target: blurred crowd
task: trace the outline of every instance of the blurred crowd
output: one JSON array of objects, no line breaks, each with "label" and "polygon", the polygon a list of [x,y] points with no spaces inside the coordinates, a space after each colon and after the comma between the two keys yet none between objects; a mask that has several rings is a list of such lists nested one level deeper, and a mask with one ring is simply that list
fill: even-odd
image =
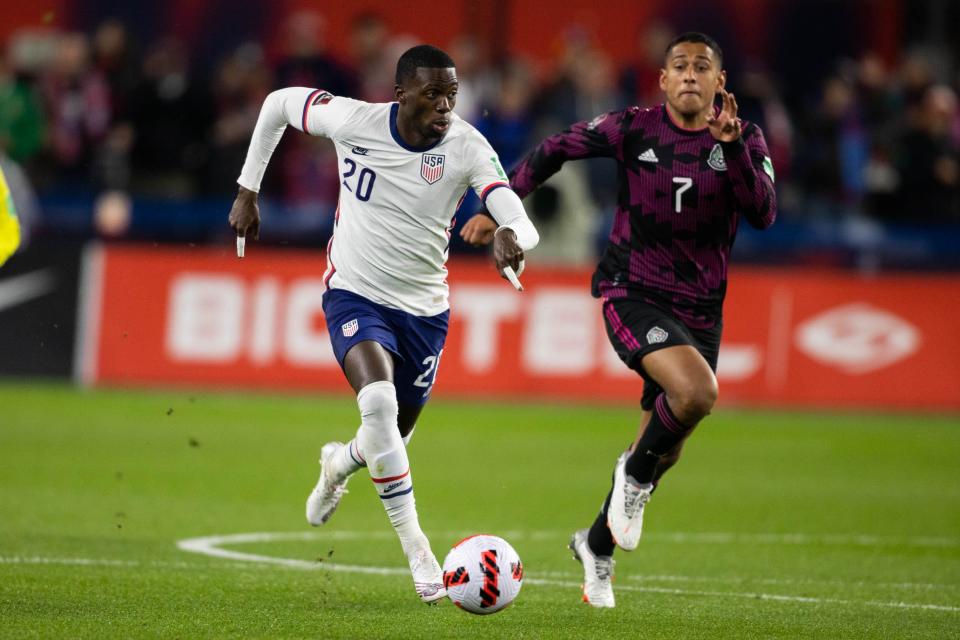
[{"label": "blurred crowd", "polygon": [[[186,46],[173,35],[147,43],[134,42],[121,20],[106,20],[91,33],[32,32],[13,36],[0,56],[0,163],[19,196],[21,216],[42,226],[43,215],[28,185],[40,196],[70,192],[97,195],[96,231],[107,236],[122,235],[128,224],[131,198],[191,199],[220,198],[229,204],[263,98],[274,88],[306,85],[369,101],[392,101],[395,63],[400,53],[417,42],[412,36],[396,33],[376,14],[362,14],[352,22],[349,53],[334,55],[326,46],[324,17],[313,11],[290,16],[278,55],[268,56],[258,42],[245,42],[202,71]],[[727,86],[736,93],[742,117],[762,126],[775,162],[782,215],[800,218],[864,217],[873,220],[931,224],[960,223],[960,115],[956,61],[938,59],[935,52],[907,49],[893,65],[868,50],[855,59],[837,59],[830,75],[804,93],[784,91],[789,78],[779,77],[760,60],[740,61]],[[483,131],[509,168],[542,137],[578,121],[631,104],[649,105],[662,101],[657,83],[666,44],[675,33],[668,25],[653,22],[638,32],[635,60],[618,68],[589,31],[570,27],[550,63],[494,53],[468,34],[440,44],[456,61],[461,82],[457,113]],[[274,219],[264,227],[267,237],[320,246],[330,233],[339,183],[336,156],[328,140],[287,134],[268,172],[264,190]],[[544,253],[574,260],[590,259],[610,220],[616,196],[615,171],[603,160],[568,165],[547,189],[540,190],[526,203],[544,232]]]}]

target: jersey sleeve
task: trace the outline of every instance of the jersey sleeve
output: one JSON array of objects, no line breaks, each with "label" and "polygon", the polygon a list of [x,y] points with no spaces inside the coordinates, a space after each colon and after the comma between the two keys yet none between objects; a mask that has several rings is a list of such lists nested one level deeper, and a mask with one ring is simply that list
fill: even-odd
[{"label": "jersey sleeve", "polygon": [[304,132],[333,138],[361,102],[347,98],[340,98],[322,90],[299,87],[279,89],[269,94],[263,104],[252,136],[245,162],[237,182],[245,188],[258,193],[267,166],[287,126],[291,125]]},{"label": "jersey sleeve", "polygon": [[510,188],[508,177],[501,164],[498,156],[489,143],[479,132],[472,131],[466,144],[465,156],[467,171],[467,180],[480,199],[483,204],[492,191],[499,188]]},{"label": "jersey sleeve", "polygon": [[740,138],[732,142],[720,142],[722,147],[738,210],[752,226],[758,229],[766,229],[774,223],[777,211],[776,195],[774,185],[775,176],[771,158],[761,129],[752,123],[747,125]]},{"label": "jersey sleeve", "polygon": [[313,89],[303,102],[298,128],[305,133],[316,136],[334,138],[338,129],[348,121],[350,117],[362,102],[341,96],[335,96],[328,92],[320,89]]},{"label": "jersey sleeve", "polygon": [[564,131],[550,136],[537,145],[510,173],[510,183],[517,195],[522,198],[529,194],[559,170],[566,161],[597,157],[618,157],[623,138],[623,122],[629,110],[604,113],[590,121],[577,122]]}]

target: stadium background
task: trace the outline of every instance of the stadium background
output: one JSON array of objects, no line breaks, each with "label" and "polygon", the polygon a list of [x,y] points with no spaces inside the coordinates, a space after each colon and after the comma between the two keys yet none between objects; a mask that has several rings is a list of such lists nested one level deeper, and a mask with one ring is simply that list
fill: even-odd
[{"label": "stadium background", "polygon": [[[0,268],[0,637],[638,638],[949,638],[960,628],[960,335],[960,223],[959,3],[947,0],[551,2],[344,3],[191,1],[147,2],[5,2],[0,21],[0,157],[27,232],[23,250]],[[762,124],[775,157],[780,216],[767,233],[742,228],[734,251],[720,369],[721,399],[651,503],[640,548],[617,557],[617,609],[601,613],[579,603],[581,572],[564,548],[572,530],[587,525],[608,487],[610,466],[637,424],[640,384],[613,359],[588,290],[589,272],[611,216],[612,173],[604,163],[575,163],[526,202],[542,234],[519,295],[494,275],[487,255],[452,242],[452,327],[436,390],[409,450],[422,522],[438,554],[471,532],[506,536],[524,559],[527,581],[516,603],[498,615],[475,619],[448,605],[420,606],[379,501],[358,476],[333,522],[315,531],[304,525],[302,499],[315,481],[319,445],[356,431],[356,404],[332,361],[318,299],[338,177],[327,143],[288,132],[264,184],[262,238],[238,261],[225,217],[263,95],[285,84],[313,85],[370,99],[389,99],[396,55],[412,42],[429,41],[452,51],[463,85],[458,112],[484,130],[508,166],[543,134],[624,104],[651,102],[665,36],[698,28],[719,38],[743,115]],[[466,201],[460,225],[477,204]]]},{"label": "stadium background", "polygon": [[[463,82],[457,112],[483,130],[509,167],[543,135],[623,104],[657,102],[656,78],[664,43],[677,28],[701,29],[718,37],[743,117],[762,124],[774,158],[781,215],[771,232],[741,229],[734,255],[721,365],[722,403],[959,408],[960,339],[952,328],[960,281],[960,120],[956,39],[948,37],[947,24],[957,24],[958,3],[896,1],[783,3],[744,1],[724,3],[607,2],[600,12],[589,2],[567,2],[546,13],[539,2],[350,5],[252,2],[235,12],[221,2],[124,3],[68,2],[10,8],[0,32],[5,45],[0,97],[0,149],[26,233],[25,247],[0,276],[31,285],[29,297],[0,311],[3,374],[71,375],[83,383],[242,386],[313,389],[346,389],[330,356],[316,295],[339,182],[335,155],[326,141],[287,134],[264,184],[263,236],[243,265],[230,258],[230,234],[224,220],[262,98],[274,87],[304,84],[370,100],[390,100],[395,57],[413,42],[429,41],[451,50]],[[590,268],[609,228],[615,194],[612,166],[598,160],[570,165],[526,203],[544,238],[531,259],[529,294],[513,297],[455,234],[452,245],[453,330],[436,392],[636,401],[637,384],[611,357],[586,292]],[[478,206],[471,193],[456,218],[461,225]]]}]

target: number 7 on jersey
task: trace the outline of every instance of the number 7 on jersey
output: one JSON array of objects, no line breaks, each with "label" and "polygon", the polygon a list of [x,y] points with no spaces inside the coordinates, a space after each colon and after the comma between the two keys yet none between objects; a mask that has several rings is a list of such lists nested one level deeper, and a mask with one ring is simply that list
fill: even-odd
[{"label": "number 7 on jersey", "polygon": [[693,186],[693,178],[689,177],[674,177],[672,181],[675,185],[679,185],[675,190],[674,194],[675,196],[675,212],[681,212],[682,204],[682,194],[688,190]]}]

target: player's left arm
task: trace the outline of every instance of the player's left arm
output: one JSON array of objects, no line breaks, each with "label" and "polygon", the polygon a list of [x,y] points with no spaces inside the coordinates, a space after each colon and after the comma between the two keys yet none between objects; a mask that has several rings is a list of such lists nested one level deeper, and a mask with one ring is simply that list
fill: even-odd
[{"label": "player's left arm", "polygon": [[777,211],[776,195],[774,185],[775,174],[769,152],[762,131],[754,124],[744,125],[737,115],[737,104],[734,95],[721,89],[723,104],[720,114],[708,116],[708,123],[711,134],[721,145],[737,208],[756,229],[766,229],[774,223]]},{"label": "player's left arm", "polygon": [[499,227],[493,236],[494,258],[498,270],[504,277],[504,268],[510,266],[515,272],[520,273],[524,252],[534,248],[539,243],[539,234],[527,215],[517,194],[512,190],[496,153],[482,135],[475,131],[467,144],[465,155],[468,182],[478,195],[485,209],[489,211]]}]

